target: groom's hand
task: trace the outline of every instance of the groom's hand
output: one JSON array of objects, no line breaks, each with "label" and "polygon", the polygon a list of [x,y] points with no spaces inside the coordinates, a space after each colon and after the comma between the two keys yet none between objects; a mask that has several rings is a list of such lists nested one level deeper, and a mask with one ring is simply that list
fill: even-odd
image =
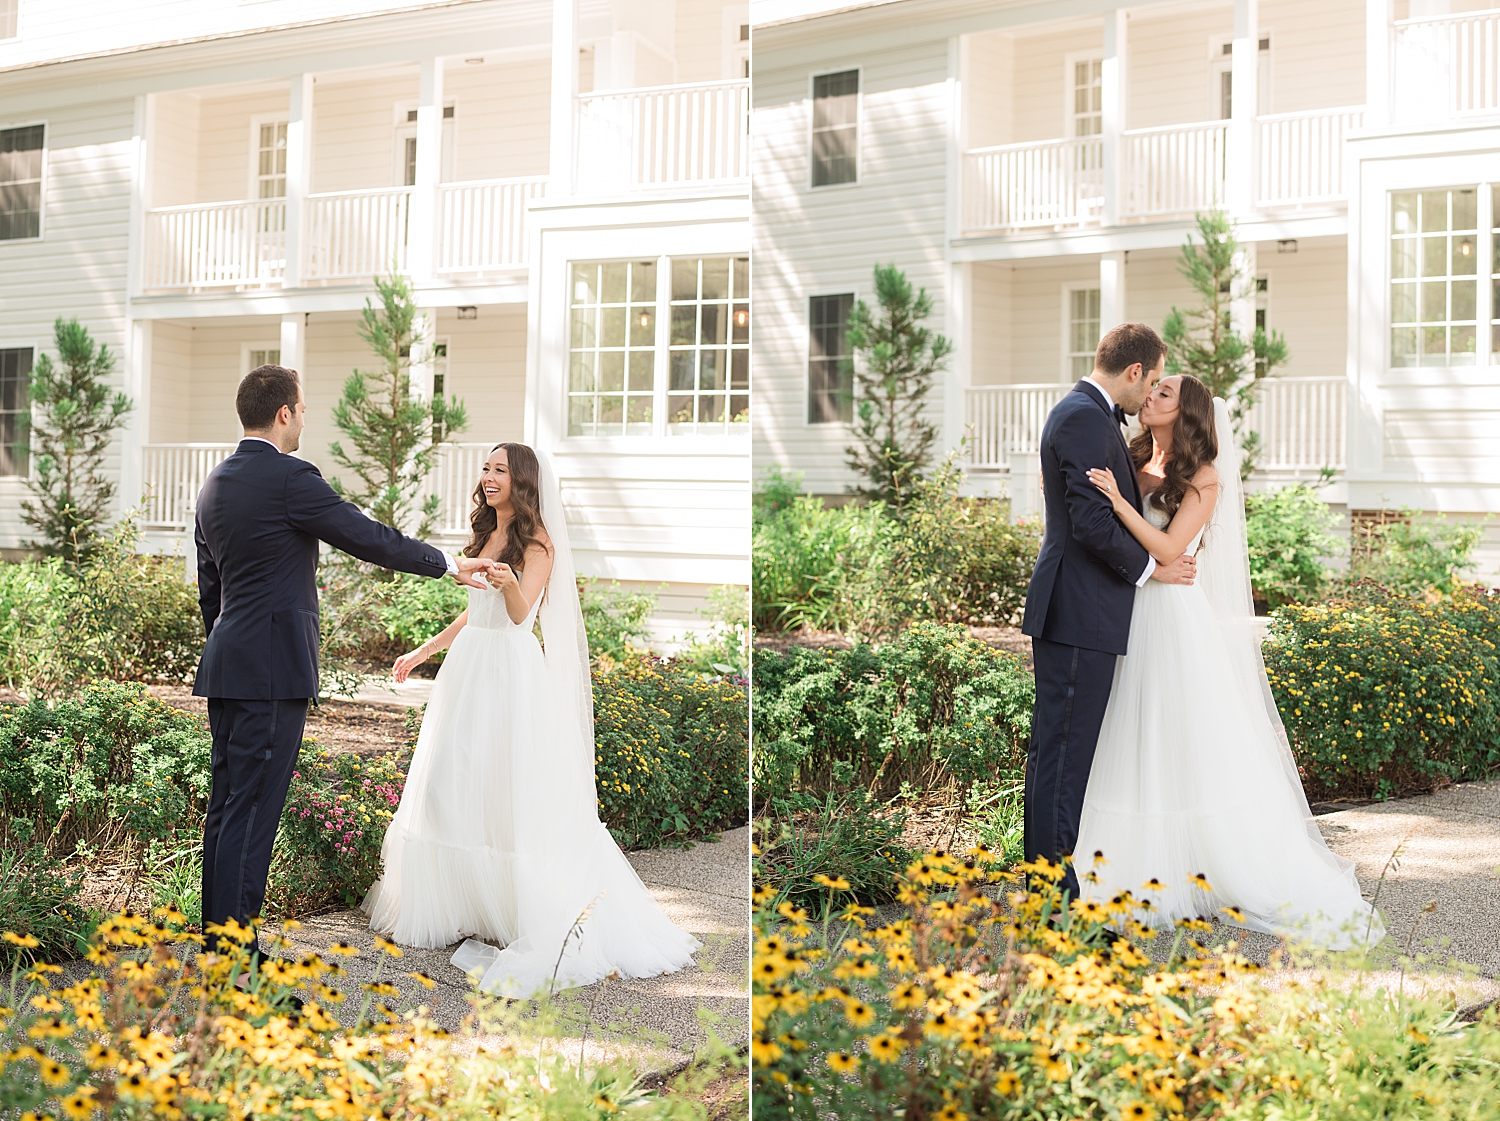
[{"label": "groom's hand", "polygon": [[1191,585],[1194,581],[1196,570],[1196,560],[1192,555],[1183,554],[1170,563],[1156,566],[1151,575],[1150,579],[1169,584]]},{"label": "groom's hand", "polygon": [[454,578],[456,583],[486,590],[490,588],[489,584],[480,578],[478,574],[487,572],[495,567],[496,561],[486,558],[457,557],[455,561],[459,573]]}]

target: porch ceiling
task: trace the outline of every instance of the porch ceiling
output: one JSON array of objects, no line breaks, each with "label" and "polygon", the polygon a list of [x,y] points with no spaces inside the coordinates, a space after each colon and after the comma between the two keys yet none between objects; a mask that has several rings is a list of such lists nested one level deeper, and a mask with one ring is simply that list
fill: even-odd
[{"label": "porch ceiling", "polygon": [[[1196,225],[1189,219],[1102,229],[1097,228],[1022,235],[1001,235],[952,239],[949,258],[958,261],[1049,259],[1063,256],[1094,255],[1106,252],[1178,248]],[[1344,243],[1348,233],[1348,215],[1340,212],[1303,217],[1264,217],[1243,221],[1238,228],[1239,241],[1260,243],[1291,239],[1312,244]]]}]

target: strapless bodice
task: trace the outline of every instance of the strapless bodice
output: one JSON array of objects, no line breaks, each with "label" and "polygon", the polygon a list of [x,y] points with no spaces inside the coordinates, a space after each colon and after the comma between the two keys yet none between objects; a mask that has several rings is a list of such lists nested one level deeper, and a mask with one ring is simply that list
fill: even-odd
[{"label": "strapless bodice", "polygon": [[507,610],[503,594],[497,590],[470,588],[468,592],[469,600],[467,627],[498,631],[512,631],[527,635],[531,632],[542,597],[538,596],[537,602],[533,604],[525,620],[518,624],[512,620]]}]

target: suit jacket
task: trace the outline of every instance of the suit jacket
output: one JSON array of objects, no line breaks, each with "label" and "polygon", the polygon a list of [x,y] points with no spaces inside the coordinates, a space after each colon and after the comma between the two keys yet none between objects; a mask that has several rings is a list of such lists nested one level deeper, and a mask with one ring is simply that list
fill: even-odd
[{"label": "suit jacket", "polygon": [[396,570],[435,577],[446,574],[447,562],[439,550],[368,518],[353,505],[339,498],[312,463],[281,453],[266,441],[247,439],[209,474],[198,497],[195,524],[200,604],[207,636],[193,691],[198,696],[239,699],[297,699],[318,695],[319,618],[316,577],[319,539],[368,562]]},{"label": "suit jacket", "polygon": [[1043,428],[1040,450],[1046,523],[1043,542],[1028,590],[1022,632],[1045,640],[1120,655],[1125,654],[1137,582],[1145,570],[1150,556],[1115,516],[1109,499],[1086,478],[1087,469],[1106,466],[1113,471],[1122,494],[1140,510],[1142,501],[1135,470],[1122,432],[1102,394],[1081,382],[1050,411]]}]

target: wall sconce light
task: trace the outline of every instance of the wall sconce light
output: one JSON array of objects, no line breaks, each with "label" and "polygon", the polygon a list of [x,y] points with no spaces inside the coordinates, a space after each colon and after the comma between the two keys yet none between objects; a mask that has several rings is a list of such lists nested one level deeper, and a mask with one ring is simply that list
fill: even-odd
[{"label": "wall sconce light", "polygon": [[1295,254],[1298,250],[1298,245],[1297,240],[1292,239],[1277,240],[1277,252]]},{"label": "wall sconce light", "polygon": [[474,58],[467,58],[464,60],[466,64],[473,65],[480,65],[484,63],[484,59],[481,57],[476,57]]},{"label": "wall sconce light", "polygon": [[1461,242],[1459,247],[1461,255],[1468,258],[1473,252],[1473,243],[1466,239]]},{"label": "wall sconce light", "polygon": [[457,308],[457,317],[461,320],[470,319],[468,320],[477,319],[477,307],[473,306],[465,306]]},{"label": "wall sconce light", "polygon": [[734,322],[736,327],[743,328],[747,326],[749,317],[747,309],[737,309],[734,315]]},{"label": "wall sconce light", "polygon": [[639,326],[644,329],[650,327],[650,312],[642,311],[638,318]]}]

